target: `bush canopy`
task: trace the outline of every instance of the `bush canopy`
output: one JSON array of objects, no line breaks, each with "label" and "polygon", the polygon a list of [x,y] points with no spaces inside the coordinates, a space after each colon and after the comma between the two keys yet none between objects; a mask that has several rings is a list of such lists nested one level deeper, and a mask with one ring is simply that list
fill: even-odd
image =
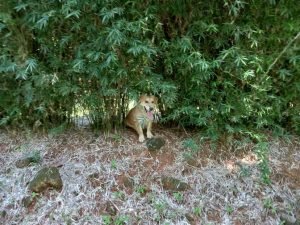
[{"label": "bush canopy", "polygon": [[131,99],[137,99],[141,93],[150,93],[159,97],[164,121],[199,129],[213,139],[217,139],[224,135],[251,135],[251,131],[258,131],[268,129],[278,133],[286,131],[300,133],[300,47],[300,9],[298,0],[247,0],[213,0],[209,1],[187,0],[137,0],[131,1],[109,0],[11,0],[0,2],[0,25],[1,50],[0,57],[0,124],[51,128],[60,124],[70,122],[74,113],[81,109],[86,110],[95,127],[108,130],[122,126]]}]

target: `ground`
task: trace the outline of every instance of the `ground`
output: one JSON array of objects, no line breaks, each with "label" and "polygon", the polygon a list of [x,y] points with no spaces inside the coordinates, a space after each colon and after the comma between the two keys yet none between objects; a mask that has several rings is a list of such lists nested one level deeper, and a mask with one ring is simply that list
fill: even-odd
[{"label": "ground", "polygon": [[[205,143],[191,149],[187,143],[192,134],[175,129],[155,128],[156,135],[165,139],[166,145],[157,152],[148,151],[145,143],[139,143],[136,134],[129,129],[113,135],[105,135],[99,132],[92,132],[86,129],[79,129],[56,135],[41,135],[24,132],[0,131],[0,224],[105,224],[231,224],[235,225],[262,224],[298,224],[300,217],[300,145],[297,138],[283,139],[271,138],[270,143],[270,153],[271,185],[262,184],[257,157],[253,152],[251,143],[237,142],[229,147],[221,145],[214,148]],[[47,166],[58,167],[63,183],[62,190],[47,190],[41,193],[33,193],[28,190],[28,184],[34,177],[37,172]],[[189,185],[185,190],[169,191],[162,183],[163,177],[175,178]],[[41,155],[41,162],[22,168],[16,168],[16,161],[32,153]]]}]

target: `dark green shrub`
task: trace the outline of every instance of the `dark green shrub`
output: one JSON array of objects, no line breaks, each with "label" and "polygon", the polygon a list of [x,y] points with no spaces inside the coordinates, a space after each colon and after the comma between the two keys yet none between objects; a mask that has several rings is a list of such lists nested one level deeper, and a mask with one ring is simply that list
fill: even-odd
[{"label": "dark green shrub", "polygon": [[300,132],[299,99],[300,86],[299,69],[299,8],[296,0],[288,1],[214,1],[204,2],[193,0],[158,1],[80,0],[56,1],[21,1],[13,0],[1,3],[0,24],[1,39],[0,84],[0,125],[22,125],[49,128],[72,120],[72,115],[80,109],[86,110],[95,127],[108,130],[120,127],[128,109],[129,99],[136,99],[140,93],[152,93],[160,97],[164,120],[200,129],[211,139],[216,140],[223,136],[243,135],[254,136],[258,132],[268,129],[281,133],[287,131]]}]

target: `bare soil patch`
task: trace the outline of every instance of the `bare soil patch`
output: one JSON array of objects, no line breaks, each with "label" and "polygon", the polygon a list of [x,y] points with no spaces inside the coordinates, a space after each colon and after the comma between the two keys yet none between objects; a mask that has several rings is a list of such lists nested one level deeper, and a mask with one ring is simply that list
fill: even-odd
[{"label": "bare soil patch", "polygon": [[[271,185],[263,185],[261,181],[257,158],[251,150],[252,145],[236,145],[235,149],[230,149],[220,146],[217,150],[213,150],[207,145],[202,145],[192,159],[185,157],[191,152],[181,143],[188,138],[185,133],[174,130],[160,129],[155,130],[157,135],[165,139],[166,143],[159,152],[148,152],[145,143],[139,144],[136,134],[129,130],[113,135],[96,134],[84,129],[75,131],[69,131],[57,136],[36,135],[25,133],[9,133],[2,131],[0,137],[0,224],[54,224],[177,224],[267,224],[271,225],[282,224],[285,220],[291,224],[299,224],[300,218],[300,144],[296,138],[289,142],[275,139],[270,142],[270,164],[272,181]],[[28,190],[28,184],[41,168],[52,166],[58,167],[63,181],[62,191],[48,190],[40,194],[32,193]],[[172,177],[190,185],[187,190],[177,192],[165,190],[162,184],[162,177]],[[41,163],[22,168],[16,168],[16,162],[21,158],[34,151],[38,151],[42,159]]]}]

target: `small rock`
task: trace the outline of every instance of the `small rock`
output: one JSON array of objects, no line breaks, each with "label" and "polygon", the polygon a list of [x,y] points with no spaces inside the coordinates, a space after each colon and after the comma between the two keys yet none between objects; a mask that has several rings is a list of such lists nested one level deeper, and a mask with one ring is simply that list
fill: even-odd
[{"label": "small rock", "polygon": [[198,163],[197,159],[190,157],[189,157],[185,159],[186,163],[191,166],[194,167],[198,167],[199,165],[199,161]]},{"label": "small rock", "polygon": [[126,193],[128,194],[132,194],[134,187],[134,180],[130,177],[128,175],[122,174],[123,175],[119,175],[117,181],[117,182],[121,189],[125,188]]},{"label": "small rock", "polygon": [[17,168],[22,168],[26,167],[31,166],[36,163],[39,163],[40,161],[41,160],[33,156],[28,156],[30,157],[27,157],[17,160],[15,164]]},{"label": "small rock", "polygon": [[186,183],[179,180],[175,178],[169,177],[163,177],[162,180],[162,184],[164,189],[167,190],[176,192],[179,191],[185,191],[190,188],[189,184]]},{"label": "small rock", "polygon": [[127,177],[124,177],[123,183],[125,188],[133,189],[134,187],[134,180],[132,178],[125,176]]},{"label": "small rock", "polygon": [[36,175],[34,179],[30,182],[28,187],[29,189],[30,190],[37,193],[41,192],[47,189],[48,188],[53,188],[59,190],[61,190],[63,185],[61,177],[59,173],[59,170],[55,167],[48,167],[40,170]]},{"label": "small rock", "polygon": [[96,172],[91,174],[88,176],[90,179],[99,179],[100,177],[100,173]]},{"label": "small rock", "polygon": [[36,198],[31,196],[27,196],[22,199],[22,203],[24,207],[28,208],[35,204],[36,200]]},{"label": "small rock", "polygon": [[281,196],[277,195],[275,195],[274,198],[276,201],[281,203],[284,202],[283,198]]},{"label": "small rock", "polygon": [[5,216],[6,218],[7,213],[4,209],[3,211],[0,211],[0,217],[4,218]]},{"label": "small rock", "polygon": [[161,149],[161,146],[162,148],[165,144],[165,140],[163,138],[159,137],[153,137],[155,138],[148,139],[146,143],[146,145],[149,151],[157,151]]}]

